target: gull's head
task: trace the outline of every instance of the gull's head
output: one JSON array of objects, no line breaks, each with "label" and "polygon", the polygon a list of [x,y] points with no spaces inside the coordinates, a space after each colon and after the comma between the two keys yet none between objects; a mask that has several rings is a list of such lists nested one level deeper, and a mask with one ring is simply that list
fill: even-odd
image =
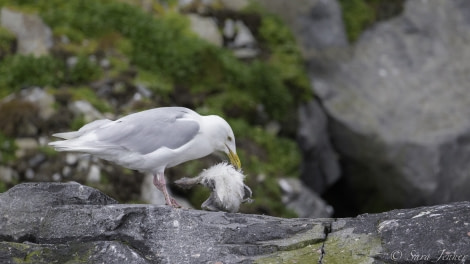
[{"label": "gull's head", "polygon": [[222,118],[215,115],[207,116],[210,123],[210,128],[212,131],[212,137],[214,137],[210,140],[214,143],[214,147],[216,151],[224,152],[229,158],[230,162],[235,168],[240,169],[241,167],[241,163],[236,151],[236,147],[235,138],[234,134],[229,124]]}]

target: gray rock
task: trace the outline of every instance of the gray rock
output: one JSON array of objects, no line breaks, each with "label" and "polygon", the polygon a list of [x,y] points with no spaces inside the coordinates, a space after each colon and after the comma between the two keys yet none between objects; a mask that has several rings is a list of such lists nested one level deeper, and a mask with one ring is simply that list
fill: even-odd
[{"label": "gray rock", "polygon": [[15,140],[15,144],[17,148],[15,152],[15,156],[18,158],[21,158],[25,156],[30,152],[34,151],[35,150],[40,146],[35,138],[18,138],[16,139]]},{"label": "gray rock", "polygon": [[27,169],[26,169],[25,173],[25,177],[27,180],[31,180],[34,179],[34,178],[36,175],[35,171],[30,168],[29,168]]},{"label": "gray rock", "polygon": [[79,101],[74,101],[69,104],[69,109],[77,116],[83,116],[84,119],[87,123],[98,119],[102,119],[104,118],[103,114],[102,114],[92,106],[89,102],[82,100],[77,100]]},{"label": "gray rock", "polygon": [[77,164],[77,163],[79,159],[79,155],[81,154],[70,153],[66,153],[65,156],[65,160],[66,164],[70,165],[74,165]]},{"label": "gray rock", "polygon": [[[264,216],[234,214],[178,209],[165,206],[139,205],[119,205],[96,190],[93,195],[89,192],[90,188],[75,184],[64,184],[43,183],[18,185],[0,196],[0,208],[2,212],[0,224],[0,251],[3,258],[12,263],[12,258],[28,253],[7,249],[13,247],[32,245],[43,248],[50,246],[62,256],[68,253],[69,259],[74,255],[67,246],[71,243],[75,245],[78,256],[82,256],[82,247],[90,249],[96,247],[96,243],[102,243],[104,249],[117,244],[114,250],[109,250],[106,255],[107,263],[116,263],[116,256],[130,254],[140,258],[147,263],[206,263],[210,261],[220,261],[224,263],[243,262],[282,249],[293,249],[319,241],[325,237],[323,224],[310,219],[290,220]],[[47,259],[47,253],[41,254],[37,254]],[[98,256],[90,254],[90,259]]]},{"label": "gray rock", "polygon": [[225,10],[226,9],[234,11],[240,11],[247,7],[249,3],[249,1],[247,0],[220,0]]},{"label": "gray rock", "polygon": [[75,67],[75,66],[78,62],[78,57],[76,56],[69,56],[71,57],[67,57],[66,62],[66,64],[68,68],[72,68]]},{"label": "gray rock", "polygon": [[[348,45],[343,23],[340,6],[336,0],[302,0],[295,1],[273,0],[255,0],[268,10],[282,17],[292,30],[294,35],[299,43],[300,47],[305,58],[310,60],[318,58],[319,62],[329,53],[334,52],[338,49],[343,49]],[[320,54],[318,51],[322,51]]]},{"label": "gray rock", "polygon": [[282,199],[284,204],[290,209],[291,209],[301,218],[321,218],[332,217],[334,209],[329,205],[320,197],[298,179],[294,178],[283,178],[279,180],[279,184],[283,193]]},{"label": "gray rock", "polygon": [[100,166],[96,165],[97,164],[92,164],[89,168],[87,176],[87,182],[92,183],[96,183],[100,182],[101,178],[101,171]]},{"label": "gray rock", "polygon": [[144,85],[142,84],[137,84],[136,86],[138,93],[142,95],[142,96],[146,98],[151,97],[153,93],[152,92],[151,90]]},{"label": "gray rock", "polygon": [[470,18],[470,1],[449,1],[429,0],[425,1],[407,1],[403,14],[396,18],[379,24],[363,34],[347,57],[337,56],[335,63],[326,74],[313,74],[315,87],[329,116],[333,140],[344,160],[344,172],[358,195],[358,200],[364,211],[379,210],[385,208],[410,207],[426,204],[443,203],[470,199],[470,118],[470,97],[467,75],[462,73],[470,70]]},{"label": "gray rock", "polygon": [[65,177],[70,177],[72,175],[72,171],[73,171],[71,167],[69,166],[64,166],[61,171],[61,175],[63,175]]},{"label": "gray rock", "polygon": [[30,102],[34,104],[38,107],[40,117],[45,120],[49,119],[55,112],[53,105],[55,101],[54,96],[48,93],[42,89],[38,87],[32,87],[32,88],[21,90],[20,95],[22,100]]},{"label": "gray rock", "polygon": [[46,155],[42,153],[37,153],[28,160],[28,162],[27,162],[29,167],[34,168],[38,167],[40,164],[44,163],[47,159]]},{"label": "gray rock", "polygon": [[15,170],[10,167],[0,165],[0,182],[9,183],[13,182],[13,181],[18,179],[18,174]]},{"label": "gray rock", "polygon": [[236,32],[235,27],[235,22],[231,19],[226,19],[224,22],[223,33],[224,37],[225,37],[228,39],[232,39],[235,35]]},{"label": "gray rock", "polygon": [[[324,86],[323,75],[328,75],[330,71],[334,69],[336,57],[341,57],[345,50],[349,48],[343,24],[340,6],[336,0],[310,0],[294,1],[272,0],[256,0],[268,10],[280,16],[288,24],[297,40],[302,51],[303,56],[308,63],[315,95],[321,94]],[[330,141],[328,118],[323,109],[315,99],[299,108],[298,142],[303,154],[301,173],[301,179],[312,189],[316,192],[322,194],[340,178],[341,172],[337,154]]]},{"label": "gray rock", "polygon": [[[248,59],[256,57],[259,53],[257,46],[257,42],[250,29],[240,20],[236,20],[235,22],[231,20],[226,20],[224,28],[224,35],[231,40],[227,45],[228,47],[232,49],[234,54],[237,58],[244,59]],[[231,35],[236,34],[233,36]]]},{"label": "gray rock", "polygon": [[191,28],[193,32],[203,39],[219,47],[221,47],[223,43],[222,37],[220,33],[216,23],[213,18],[209,17],[204,17],[196,15],[188,15],[191,24]]},{"label": "gray rock", "polygon": [[240,59],[248,59],[256,57],[259,53],[257,49],[251,48],[238,48],[234,50],[233,53],[235,56],[236,57]]},{"label": "gray rock", "polygon": [[303,161],[301,167],[301,179],[313,190],[321,194],[336,182],[340,178],[341,170],[338,159],[339,158],[330,141],[328,130],[328,120],[326,115],[318,102],[314,100],[306,104],[299,107],[299,124],[297,140],[303,153]]},{"label": "gray rock", "polygon": [[[163,206],[119,204],[114,200],[94,189],[74,183],[29,183],[18,185],[0,195],[0,263],[14,263],[18,260],[28,260],[34,263],[73,263],[77,262],[98,263],[279,263],[425,263],[429,262],[468,263],[470,243],[468,228],[470,221],[470,202],[462,202],[453,204],[394,211],[342,219],[287,219],[258,215],[251,215],[179,209]],[[460,261],[448,262],[451,257]]]},{"label": "gray rock", "polygon": [[236,35],[233,43],[234,47],[238,48],[241,47],[251,47],[256,44],[256,40],[250,30],[242,21],[238,20],[235,22],[235,26],[237,34]]},{"label": "gray rock", "polygon": [[5,27],[16,35],[18,42],[18,52],[22,54],[31,54],[38,56],[48,54],[49,49],[53,46],[52,31],[48,26],[44,24],[41,18],[36,14],[25,14],[8,9],[8,8],[3,7],[0,14],[1,20],[1,26]]}]

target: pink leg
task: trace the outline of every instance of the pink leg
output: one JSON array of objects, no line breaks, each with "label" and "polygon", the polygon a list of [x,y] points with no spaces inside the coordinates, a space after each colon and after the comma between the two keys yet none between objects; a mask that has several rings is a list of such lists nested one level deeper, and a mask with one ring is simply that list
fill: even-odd
[{"label": "pink leg", "polygon": [[153,183],[156,187],[159,190],[163,192],[165,198],[166,204],[176,208],[182,207],[176,202],[176,200],[170,196],[167,189],[165,177],[163,173],[156,173],[155,175],[154,173]]}]

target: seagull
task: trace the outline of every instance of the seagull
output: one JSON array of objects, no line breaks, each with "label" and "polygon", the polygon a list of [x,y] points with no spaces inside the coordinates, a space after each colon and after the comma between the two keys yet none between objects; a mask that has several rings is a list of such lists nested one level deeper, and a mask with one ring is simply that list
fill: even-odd
[{"label": "seagull", "polygon": [[107,119],[97,120],[83,126],[78,131],[58,133],[52,135],[65,140],[48,143],[57,151],[87,153],[112,162],[127,168],[153,174],[153,183],[164,195],[166,204],[175,207],[182,207],[168,193],[164,172],[166,168],[172,167],[188,161],[198,159],[217,152],[225,153],[234,167],[241,169],[241,163],[236,151],[235,136],[229,124],[222,118],[216,115],[203,116],[185,107],[161,107],[130,114],[114,121]]}]

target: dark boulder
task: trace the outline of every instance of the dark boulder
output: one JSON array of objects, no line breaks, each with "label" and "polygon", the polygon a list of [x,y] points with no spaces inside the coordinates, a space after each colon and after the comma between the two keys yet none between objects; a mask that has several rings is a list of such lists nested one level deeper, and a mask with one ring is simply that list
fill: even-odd
[{"label": "dark boulder", "polygon": [[342,219],[285,219],[267,216],[201,211],[189,209],[176,209],[166,206],[119,204],[97,190],[74,183],[29,183],[18,185],[0,195],[0,263],[204,263],[384,263],[425,263],[429,261],[452,260],[444,263],[466,263],[470,252],[470,202],[463,202],[446,205],[394,211]]}]

